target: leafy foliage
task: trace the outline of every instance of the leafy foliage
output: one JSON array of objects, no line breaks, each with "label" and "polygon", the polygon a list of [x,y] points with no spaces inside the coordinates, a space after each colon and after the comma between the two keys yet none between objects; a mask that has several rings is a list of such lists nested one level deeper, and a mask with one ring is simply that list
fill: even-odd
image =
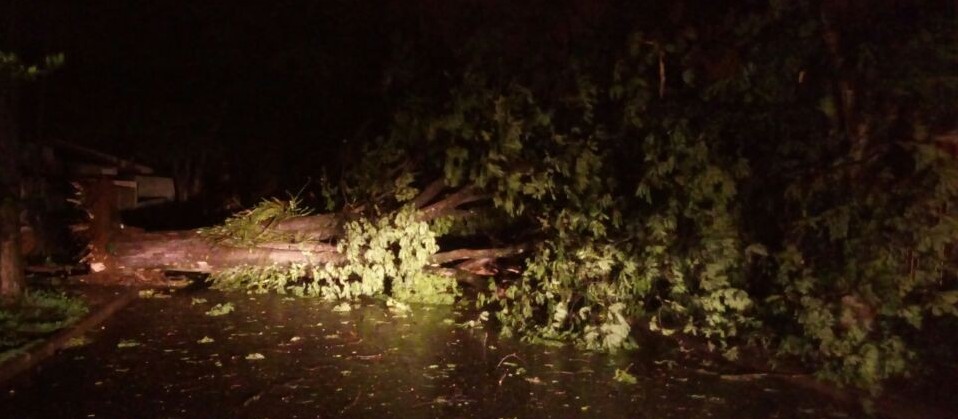
[{"label": "leafy foliage", "polygon": [[296,292],[334,299],[386,293],[405,299],[451,298],[452,282],[423,273],[426,259],[437,250],[436,234],[475,234],[474,220],[437,220],[430,225],[416,221],[405,202],[415,196],[415,185],[440,177],[450,186],[472,185],[492,195],[493,207],[482,211],[484,221],[496,220],[496,239],[522,239],[536,244],[519,277],[502,279],[477,303],[493,309],[504,330],[534,342],[571,340],[594,350],[629,347],[636,318],[646,320],[652,333],[697,335],[732,360],[745,345],[762,345],[784,359],[798,359],[824,379],[877,392],[885,380],[906,374],[924,355],[913,343],[931,317],[958,315],[955,256],[958,233],[958,165],[935,135],[953,127],[958,80],[949,72],[958,62],[953,46],[954,27],[932,9],[943,8],[953,18],[954,10],[938,3],[929,8],[884,1],[881,7],[771,1],[702,7],[701,13],[673,12],[668,20],[649,18],[665,12],[607,16],[563,51],[501,50],[502,38],[544,46],[539,36],[508,25],[472,38],[456,51],[446,96],[427,87],[396,110],[389,136],[371,142],[356,171],[344,179],[345,206],[376,202],[376,217],[351,223],[339,247],[349,262],[308,272],[305,266],[280,280],[247,281],[282,291],[304,275],[315,279]]},{"label": "leafy foliage", "polygon": [[345,236],[337,246],[339,251],[346,256],[347,263],[339,266],[330,265],[313,271],[314,278],[326,281],[328,285],[320,288],[319,293],[326,299],[351,298],[363,295],[378,295],[388,290],[393,297],[401,301],[450,304],[456,292],[454,279],[430,274],[424,271],[430,256],[438,251],[435,237],[425,222],[417,221],[415,211],[408,207],[397,212],[391,217],[380,218],[377,222],[357,221],[347,223]]},{"label": "leafy foliage", "polygon": [[16,54],[8,52],[0,51],[0,76],[12,80],[18,80],[31,81],[60,67],[65,63],[65,57],[63,54],[57,54],[46,56],[42,66],[24,64]]},{"label": "leafy foliage", "polygon": [[309,266],[301,264],[262,267],[240,266],[218,273],[214,279],[216,287],[227,289],[242,289],[253,292],[289,292],[302,296],[318,296],[328,300],[335,300],[388,294],[401,301],[435,304],[451,304],[458,292],[453,278],[431,274],[424,270],[430,256],[438,250],[434,235],[425,222],[417,221],[413,209],[405,209],[375,221],[359,220],[346,223],[344,236],[337,243],[337,250],[346,257],[344,263],[329,263],[323,266]]},{"label": "leafy foliage", "polygon": [[[630,15],[638,24],[625,37],[597,30],[570,47],[568,57],[511,55],[496,48],[497,36],[525,37],[534,45],[536,34],[494,33],[476,38],[462,48],[454,74],[460,74],[448,96],[416,98],[396,113],[391,137],[378,145],[381,150],[404,150],[407,160],[417,161],[423,178],[440,175],[450,185],[475,184],[493,195],[495,210],[490,217],[523,230],[538,243],[520,278],[479,299],[480,305],[495,304],[503,327],[534,342],[573,339],[592,349],[629,346],[630,319],[647,318],[652,332],[700,335],[731,359],[738,356],[740,345],[762,343],[782,356],[800,358],[823,378],[875,391],[885,379],[904,374],[919,354],[909,341],[926,317],[955,314],[955,188],[958,165],[930,133],[955,117],[956,79],[945,70],[957,64],[953,48],[947,47],[955,29],[929,10],[895,3],[867,9],[797,2],[771,2],[759,5],[707,7],[708,13],[688,13],[663,23]],[[611,39],[622,39],[613,50],[589,48]]]}]

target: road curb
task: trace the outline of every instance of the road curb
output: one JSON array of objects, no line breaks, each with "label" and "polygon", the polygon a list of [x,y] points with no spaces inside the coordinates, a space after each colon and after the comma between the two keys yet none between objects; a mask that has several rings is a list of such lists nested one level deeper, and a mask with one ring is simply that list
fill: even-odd
[{"label": "road curb", "polygon": [[59,350],[66,346],[71,339],[79,336],[101,323],[138,297],[138,289],[130,289],[124,291],[116,298],[98,308],[97,310],[66,329],[60,331],[41,343],[31,347],[24,352],[0,364],[0,386],[4,386],[8,381],[24,371],[31,369],[45,359],[53,355]]}]

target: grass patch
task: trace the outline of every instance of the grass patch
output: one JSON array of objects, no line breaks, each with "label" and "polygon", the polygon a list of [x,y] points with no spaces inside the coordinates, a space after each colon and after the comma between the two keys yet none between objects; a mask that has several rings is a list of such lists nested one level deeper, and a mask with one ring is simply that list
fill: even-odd
[{"label": "grass patch", "polygon": [[76,321],[88,312],[88,306],[80,299],[60,292],[42,291],[30,291],[19,300],[13,303],[5,305],[0,305],[0,362],[18,354],[31,344],[44,338]]}]

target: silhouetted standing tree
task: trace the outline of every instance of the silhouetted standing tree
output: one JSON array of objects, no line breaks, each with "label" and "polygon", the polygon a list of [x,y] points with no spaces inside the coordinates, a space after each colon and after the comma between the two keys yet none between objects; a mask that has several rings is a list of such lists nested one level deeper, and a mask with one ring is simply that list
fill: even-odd
[{"label": "silhouetted standing tree", "polygon": [[[19,212],[17,208],[17,199],[19,195],[18,141],[13,110],[15,103],[13,99],[15,79],[23,69],[15,54],[0,52],[0,299],[7,300],[17,298],[22,292],[24,285],[24,274],[20,243]],[[6,10],[8,18],[4,35],[9,39],[15,30],[12,10]],[[9,2],[7,9],[13,9],[15,2]]]},{"label": "silhouetted standing tree", "polygon": [[[25,65],[15,53],[0,50],[0,300],[7,301],[18,298],[22,293],[25,286],[23,261],[20,238],[20,152],[16,112],[17,108],[17,83],[33,80],[50,69],[60,65],[64,59],[62,55],[47,56],[43,67]],[[17,2],[7,2],[2,12],[7,18],[3,32],[6,47],[11,47],[16,37],[16,8]]]}]

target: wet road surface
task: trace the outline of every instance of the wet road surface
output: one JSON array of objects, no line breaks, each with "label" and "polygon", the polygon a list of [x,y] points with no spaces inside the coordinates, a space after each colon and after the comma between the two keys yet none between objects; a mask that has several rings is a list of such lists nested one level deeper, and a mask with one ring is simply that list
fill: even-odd
[{"label": "wet road surface", "polygon": [[[524,418],[806,418],[855,417],[819,394],[770,379],[730,381],[686,367],[668,354],[644,350],[618,355],[594,354],[573,348],[526,345],[497,335],[487,328],[459,326],[479,315],[473,310],[442,307],[413,306],[410,311],[397,311],[374,299],[344,307],[315,300],[269,295],[250,296],[205,290],[174,293],[171,298],[139,299],[77,343],[2,388],[0,395],[0,418],[269,418],[400,417],[405,419],[441,417]],[[615,370],[627,368],[637,378],[634,384],[613,380]],[[218,304],[231,303],[235,311],[212,317]]]}]

